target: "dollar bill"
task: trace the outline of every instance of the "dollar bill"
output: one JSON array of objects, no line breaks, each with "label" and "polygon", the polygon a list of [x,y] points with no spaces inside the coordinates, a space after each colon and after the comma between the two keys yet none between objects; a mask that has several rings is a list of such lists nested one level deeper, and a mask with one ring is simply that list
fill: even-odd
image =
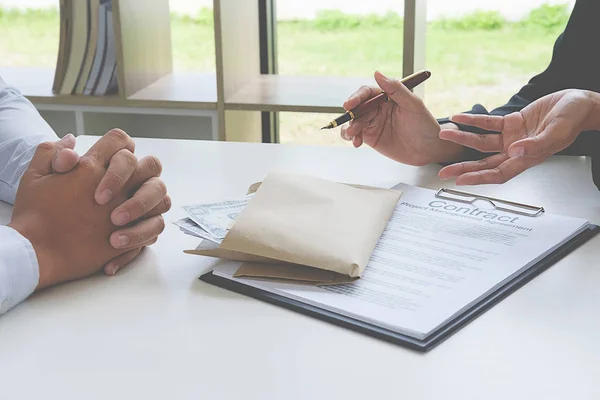
[{"label": "dollar bill", "polygon": [[209,233],[196,224],[194,221],[189,218],[185,218],[172,222],[179,227],[181,231],[187,234],[200,238],[208,240],[215,243],[220,244],[222,240],[214,237]]},{"label": "dollar bill", "polygon": [[211,235],[214,239],[224,239],[228,231],[235,221],[237,217],[246,207],[251,197],[251,195],[239,200],[234,200],[208,204],[200,204],[183,207],[192,221]]}]

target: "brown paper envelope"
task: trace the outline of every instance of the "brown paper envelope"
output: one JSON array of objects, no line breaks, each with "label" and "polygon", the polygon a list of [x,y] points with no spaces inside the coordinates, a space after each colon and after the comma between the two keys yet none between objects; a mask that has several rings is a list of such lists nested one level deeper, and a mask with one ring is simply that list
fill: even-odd
[{"label": "brown paper envelope", "polygon": [[290,264],[265,264],[249,262],[244,262],[235,273],[233,277],[240,277],[273,280],[289,283],[311,285],[333,285],[337,284],[350,283],[358,279],[343,275],[330,271],[305,266]]},{"label": "brown paper envelope", "polygon": [[303,175],[274,173],[266,177],[243,212],[239,215],[221,245],[220,249],[332,271],[349,277],[360,277],[401,195],[399,191],[389,189],[356,187]]},{"label": "brown paper envelope", "polygon": [[206,256],[236,261],[250,262],[271,263],[281,263],[281,260],[274,260],[264,257],[257,256],[236,251],[229,250],[218,248],[213,248],[211,249],[204,249],[184,250],[184,253],[189,254]]},{"label": "brown paper envelope", "polygon": [[[244,262],[235,273],[233,277],[246,277],[263,280],[271,281],[275,280],[280,282],[315,286],[319,286],[341,284],[354,282],[357,278],[342,275],[334,272],[296,264],[276,262],[275,260],[265,259],[270,261],[268,263],[252,262]],[[262,181],[251,184],[247,191],[247,194],[254,194],[261,187]],[[350,186],[366,189],[386,189],[362,185],[348,184]],[[243,261],[252,261],[250,260],[240,260]]]},{"label": "brown paper envelope", "polygon": [[184,252],[188,254],[201,255],[243,262],[234,275],[234,277],[247,277],[281,281],[285,282],[312,285],[329,285],[354,282],[357,278],[352,278],[329,271],[288,263],[238,252],[221,249],[215,244],[204,240],[195,250],[185,250]]},{"label": "brown paper envelope", "polygon": [[203,240],[194,250],[184,250],[184,253],[189,254],[200,255],[231,260],[236,261],[266,263],[281,263],[281,260],[274,260],[263,257],[257,256],[236,251],[228,250],[220,248],[218,244],[211,242],[207,240]]}]

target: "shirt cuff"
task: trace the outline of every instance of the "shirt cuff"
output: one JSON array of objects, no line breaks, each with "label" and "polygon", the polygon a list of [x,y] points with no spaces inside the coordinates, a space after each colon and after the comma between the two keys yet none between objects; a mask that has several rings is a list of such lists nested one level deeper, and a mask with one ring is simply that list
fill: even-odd
[{"label": "shirt cuff", "polygon": [[4,313],[23,301],[33,293],[39,282],[39,267],[37,257],[33,248],[29,240],[12,228],[5,226],[0,226],[0,314]]}]

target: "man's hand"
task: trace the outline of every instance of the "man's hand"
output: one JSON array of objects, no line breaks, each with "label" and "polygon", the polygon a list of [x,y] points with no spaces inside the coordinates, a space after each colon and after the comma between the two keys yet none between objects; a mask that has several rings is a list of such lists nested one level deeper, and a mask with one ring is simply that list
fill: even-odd
[{"label": "man's hand", "polygon": [[425,165],[430,163],[449,162],[458,160],[465,147],[439,139],[440,126],[419,97],[414,94],[398,80],[388,78],[376,71],[375,79],[379,87],[362,87],[350,97],[344,104],[344,109],[349,110],[355,107],[378,94],[383,90],[387,93],[391,101],[381,105],[377,109],[358,117],[347,125],[342,126],[341,135],[343,139],[352,141],[355,147],[359,147],[364,143],[388,157],[400,162],[412,165]]},{"label": "man's hand", "polygon": [[[135,192],[130,193],[131,198],[115,210],[110,217],[115,226],[124,226],[124,228],[113,233],[110,239],[111,244],[116,248],[121,248],[122,244],[129,247],[137,243],[139,246],[121,255],[107,263],[104,268],[104,272],[109,275],[113,275],[139,255],[144,246],[154,243],[162,228],[158,229],[163,223],[160,215],[168,211],[171,206],[171,201],[166,191],[166,187],[163,182],[158,179],[162,171],[161,163],[156,157],[150,156],[138,161],[134,155],[135,145],[129,136],[119,130],[113,130],[106,135],[116,135],[115,140],[124,142],[124,147],[118,151],[110,158],[110,162],[104,176],[96,188],[95,195],[96,202],[101,205],[108,203],[112,198],[114,193],[119,193],[128,185],[135,188]],[[53,162],[53,173],[66,173],[72,170],[79,161],[79,155],[73,150],[75,146],[75,137],[69,134],[57,143],[57,150]]]},{"label": "man's hand", "polygon": [[581,132],[588,129],[591,111],[594,103],[589,92],[578,90],[563,90],[538,99],[520,111],[503,116],[471,115],[466,114],[453,116],[452,121],[478,127],[488,130],[500,132],[500,134],[476,134],[455,129],[443,130],[439,134],[442,139],[478,150],[482,152],[497,153],[481,160],[457,163],[441,169],[438,175],[443,179],[456,178],[457,185],[497,184],[506,182],[529,168],[539,164],[552,155],[567,148]]},{"label": "man's hand", "polygon": [[[158,235],[164,230],[164,221],[162,215],[171,208],[171,200],[167,192],[166,184],[158,178],[162,171],[162,166],[159,160],[153,156],[148,156],[136,163],[128,164],[129,171],[134,166],[133,171],[128,180],[115,179],[115,189],[111,193],[119,193],[121,185],[127,190],[128,199],[111,212],[111,220],[114,225],[123,228],[111,233],[110,242],[115,249],[127,248],[132,249],[110,261],[104,268],[105,274],[114,275],[120,269],[138,256],[143,248],[156,242]],[[103,180],[112,179],[108,171]],[[121,171],[126,170],[125,165]],[[98,186],[102,187],[103,181]]]},{"label": "man's hand", "polygon": [[[165,226],[160,216],[146,218],[140,222],[138,232],[154,232],[149,235],[132,235],[137,227],[126,225],[122,230],[129,238],[128,243],[121,246],[111,245],[111,236],[116,228],[111,218],[116,218],[119,212],[125,210],[130,213],[130,222],[144,215],[148,216],[154,214],[151,207],[147,213],[140,214],[134,206],[138,203],[135,195],[129,199],[132,193],[142,192],[142,188],[156,188],[149,176],[153,174],[150,168],[137,168],[129,180],[123,185],[121,190],[114,191],[112,198],[104,205],[99,205],[94,197],[98,186],[106,175],[114,155],[127,148],[130,138],[121,131],[111,131],[97,142],[86,155],[82,156],[74,170],[65,174],[55,174],[53,169],[61,165],[59,155],[66,146],[62,144],[45,143],[40,145],[21,181],[17,195],[10,225],[31,242],[37,255],[40,268],[39,288],[91,275],[112,260],[122,261],[127,254],[153,242]],[[162,204],[159,199],[153,209]],[[142,193],[141,198],[149,198]],[[146,236],[151,239],[143,241]]]}]

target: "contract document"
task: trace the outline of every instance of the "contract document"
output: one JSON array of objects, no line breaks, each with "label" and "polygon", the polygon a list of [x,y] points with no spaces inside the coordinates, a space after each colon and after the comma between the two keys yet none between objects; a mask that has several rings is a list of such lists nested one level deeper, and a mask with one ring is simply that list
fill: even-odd
[{"label": "contract document", "polygon": [[490,295],[511,282],[589,227],[587,220],[545,213],[538,216],[529,216],[496,209],[485,203],[468,204],[437,197],[435,191],[406,185],[400,185],[403,194],[373,252],[361,278],[355,282],[336,285],[317,286],[233,277],[240,263],[225,263],[215,268],[211,275],[288,299],[419,340],[424,340],[439,331]]}]

